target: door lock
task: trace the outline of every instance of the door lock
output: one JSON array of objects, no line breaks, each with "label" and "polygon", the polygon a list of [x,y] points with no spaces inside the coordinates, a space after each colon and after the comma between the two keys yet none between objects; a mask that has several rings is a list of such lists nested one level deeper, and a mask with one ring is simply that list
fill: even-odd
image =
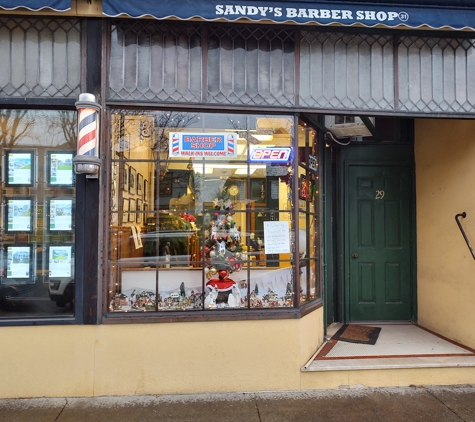
[{"label": "door lock", "polygon": [[358,253],[353,253],[352,255],[352,259],[353,258],[355,259],[359,257]]}]

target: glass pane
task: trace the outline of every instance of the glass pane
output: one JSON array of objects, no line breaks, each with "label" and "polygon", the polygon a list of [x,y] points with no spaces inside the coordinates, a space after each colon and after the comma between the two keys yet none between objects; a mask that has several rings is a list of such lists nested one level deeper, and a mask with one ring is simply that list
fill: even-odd
[{"label": "glass pane", "polygon": [[235,27],[218,27],[214,26],[209,28],[207,72],[208,78],[208,96],[209,102],[256,105],[270,105],[291,106],[295,104],[295,95],[294,80],[295,70],[294,35],[292,31],[277,31],[270,29]]},{"label": "glass pane", "polygon": [[320,266],[321,243],[320,234],[320,216],[319,212],[320,196],[319,157],[318,142],[315,131],[304,123],[300,122],[298,130],[298,151],[299,156],[298,177],[298,195],[299,225],[298,237],[299,265],[300,305],[321,297],[321,282],[319,270]]},{"label": "glass pane", "polygon": [[394,110],[394,78],[393,37],[385,35],[373,35],[318,32],[302,32],[302,37],[300,43],[300,104],[307,107],[342,109],[377,109]]},{"label": "glass pane", "polygon": [[0,317],[48,316],[74,313],[74,261],[75,191],[72,161],[76,147],[76,112],[70,111],[22,110],[2,110],[0,114],[0,124],[3,129],[0,135],[0,147],[3,163],[3,173],[1,195],[2,210],[0,224],[1,235],[0,248]]},{"label": "glass pane", "polygon": [[201,100],[201,70],[202,62],[201,33],[200,26],[193,24],[179,25],[171,23],[148,21],[117,21],[112,25],[111,38],[110,75],[109,98],[116,98],[142,100],[179,101],[196,102]]},{"label": "glass pane", "polygon": [[474,59],[474,41],[467,39],[454,39],[415,37],[402,37],[397,51],[398,63],[398,75],[399,97],[401,110],[408,111],[431,112],[464,112],[473,108],[474,98],[474,83],[473,79]]},{"label": "glass pane", "polygon": [[293,230],[291,192],[293,118],[255,115],[197,113],[173,111],[115,111],[111,117],[112,162],[111,175],[109,310],[115,312],[185,310],[203,310],[290,306],[294,304],[294,269],[292,265]]},{"label": "glass pane", "polygon": [[79,93],[81,60],[80,25],[78,20],[48,19],[0,18],[0,35],[3,41],[0,46],[0,56],[10,58],[10,60],[3,60],[0,66],[0,97],[63,97],[76,98]]}]

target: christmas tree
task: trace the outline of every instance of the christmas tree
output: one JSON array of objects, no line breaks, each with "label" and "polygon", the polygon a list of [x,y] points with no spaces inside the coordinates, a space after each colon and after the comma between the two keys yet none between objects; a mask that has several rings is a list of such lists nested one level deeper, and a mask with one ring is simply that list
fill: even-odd
[{"label": "christmas tree", "polygon": [[239,228],[233,218],[234,214],[234,205],[230,199],[215,198],[213,202],[214,208],[209,222],[204,234],[205,239],[204,243],[205,265],[206,263],[205,271],[208,277],[211,278],[220,271],[224,270],[230,273],[241,270],[243,262],[247,260],[247,255],[243,252],[243,248],[241,242],[241,233]]}]

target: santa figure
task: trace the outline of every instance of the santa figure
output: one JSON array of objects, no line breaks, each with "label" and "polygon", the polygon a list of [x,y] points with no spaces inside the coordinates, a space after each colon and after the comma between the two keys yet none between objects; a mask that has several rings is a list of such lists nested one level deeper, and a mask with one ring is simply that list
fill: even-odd
[{"label": "santa figure", "polygon": [[218,278],[214,278],[208,281],[206,285],[209,289],[216,288],[218,291],[218,295],[217,302],[223,302],[227,303],[229,295],[232,291],[233,286],[236,286],[236,282],[228,277],[228,271],[223,269],[218,271]]}]

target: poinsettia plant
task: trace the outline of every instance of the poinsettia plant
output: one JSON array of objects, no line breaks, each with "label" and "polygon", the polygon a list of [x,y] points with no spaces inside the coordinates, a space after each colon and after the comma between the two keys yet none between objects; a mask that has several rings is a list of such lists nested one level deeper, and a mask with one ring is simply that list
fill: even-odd
[{"label": "poinsettia plant", "polygon": [[192,215],[187,213],[182,213],[184,214],[180,214],[180,217],[184,219],[184,220],[188,222],[193,223],[197,221],[196,217]]}]

